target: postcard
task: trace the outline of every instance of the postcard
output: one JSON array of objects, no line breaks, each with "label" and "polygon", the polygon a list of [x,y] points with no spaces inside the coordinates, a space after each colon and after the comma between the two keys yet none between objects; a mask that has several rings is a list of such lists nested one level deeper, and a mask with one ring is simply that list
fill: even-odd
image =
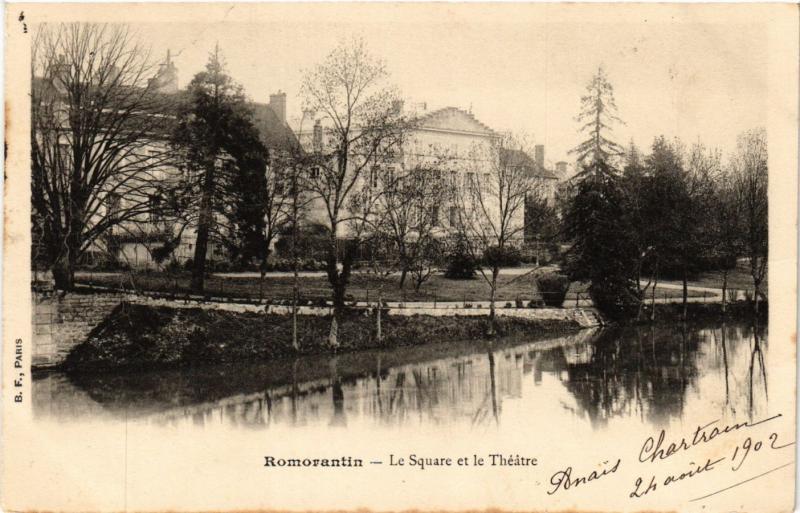
[{"label": "postcard", "polygon": [[2,507],[7,511],[97,512],[236,511],[707,511],[786,512],[795,508],[799,10],[791,4],[349,3],[77,3],[9,3],[6,10],[2,401]]}]

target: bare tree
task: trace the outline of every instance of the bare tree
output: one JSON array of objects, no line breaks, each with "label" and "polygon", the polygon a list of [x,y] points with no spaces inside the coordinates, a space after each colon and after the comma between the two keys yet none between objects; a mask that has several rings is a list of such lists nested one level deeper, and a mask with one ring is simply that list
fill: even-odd
[{"label": "bare tree", "polygon": [[57,288],[69,290],[74,287],[74,272],[80,258],[87,250],[103,248],[103,242],[115,228],[126,229],[148,222],[149,213],[161,209],[169,182],[164,176],[172,155],[166,142],[171,102],[157,91],[156,68],[145,49],[124,25],[71,24],[41,25],[37,30],[32,44],[31,138],[33,224],[41,257],[52,270]]},{"label": "bare tree", "polygon": [[440,208],[445,199],[448,185],[442,174],[441,170],[434,167],[413,166],[397,177],[392,173],[384,173],[377,177],[383,192],[377,201],[375,218],[377,222],[376,231],[383,233],[391,244],[397,256],[397,264],[400,274],[399,287],[403,290],[408,273],[414,276],[415,291],[431,276],[436,259],[437,233],[440,229]]},{"label": "bare tree", "polygon": [[499,272],[509,253],[524,233],[524,211],[527,197],[538,194],[539,182],[535,180],[535,164],[518,139],[512,136],[506,136],[495,140],[486,148],[473,149],[472,170],[455,176],[458,183],[453,184],[453,199],[456,210],[456,229],[475,260],[481,258],[486,265],[480,266],[480,273],[490,288],[490,334],[494,333],[495,301]]},{"label": "bare tree", "polygon": [[768,248],[768,155],[766,131],[762,128],[747,131],[739,136],[736,152],[731,161],[731,172],[742,225],[742,236],[744,249],[750,265],[750,272],[753,279],[755,307],[757,313],[759,299],[766,299],[761,287],[767,274]]},{"label": "bare tree", "polygon": [[[364,185],[364,175],[372,169],[395,161],[401,147],[402,127],[397,106],[398,93],[383,85],[388,75],[384,63],[371,55],[359,39],[349,43],[341,43],[316,67],[306,72],[301,86],[304,108],[321,115],[324,134],[324,145],[319,151],[306,187],[322,206],[324,221],[329,231],[329,241],[327,249],[327,276],[332,289],[334,315],[332,319],[329,342],[334,347],[338,345],[338,328],[343,314],[346,290],[350,278],[355,246],[374,205],[376,194],[364,194],[369,188]],[[341,259],[339,252],[339,240],[344,234],[354,243],[346,244]]]}]

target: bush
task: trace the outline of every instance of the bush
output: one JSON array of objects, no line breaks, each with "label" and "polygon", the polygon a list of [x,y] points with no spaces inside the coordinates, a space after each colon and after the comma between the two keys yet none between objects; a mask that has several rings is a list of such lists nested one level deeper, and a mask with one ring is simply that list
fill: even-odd
[{"label": "bush", "polygon": [[207,262],[206,267],[208,272],[216,273],[220,273],[231,272],[235,270],[234,266],[231,262],[223,260],[216,260]]},{"label": "bush", "polygon": [[478,264],[469,253],[466,243],[463,239],[459,238],[453,247],[448,257],[448,266],[444,277],[451,279],[471,279],[475,277]]},{"label": "bush", "polygon": [[491,246],[484,251],[482,260],[485,265],[492,267],[496,266],[501,267],[518,267],[522,262],[522,255],[519,249],[512,246],[508,246],[501,248],[498,246]]},{"label": "bush", "polygon": [[165,269],[166,271],[171,273],[175,273],[180,271],[183,270],[181,265],[180,262],[174,259],[172,259],[166,264]]},{"label": "bush", "polygon": [[552,307],[562,307],[565,300],[570,283],[569,279],[564,275],[556,273],[546,273],[537,277],[537,286],[540,294],[545,305]]}]

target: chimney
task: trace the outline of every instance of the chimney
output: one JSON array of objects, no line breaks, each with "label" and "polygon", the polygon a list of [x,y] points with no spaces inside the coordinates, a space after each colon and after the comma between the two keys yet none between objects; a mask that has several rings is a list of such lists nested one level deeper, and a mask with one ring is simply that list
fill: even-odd
[{"label": "chimney", "polygon": [[566,176],[567,172],[567,162],[563,161],[560,161],[556,163],[556,171],[558,175],[562,178]]},{"label": "chimney", "polygon": [[544,145],[536,145],[534,149],[534,154],[535,152],[534,158],[537,165],[539,167],[542,169],[544,168]]},{"label": "chimney", "polygon": [[286,124],[286,94],[280,90],[276,93],[270,95],[269,107],[270,107],[279,119],[282,124]]},{"label": "chimney", "polygon": [[313,128],[312,143],[314,151],[322,151],[322,128],[320,120],[316,120]]}]

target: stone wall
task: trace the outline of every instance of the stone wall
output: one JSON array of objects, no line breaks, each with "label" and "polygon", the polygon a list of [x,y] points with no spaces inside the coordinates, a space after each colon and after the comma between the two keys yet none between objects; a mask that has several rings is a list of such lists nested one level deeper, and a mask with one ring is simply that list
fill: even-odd
[{"label": "stone wall", "polygon": [[125,299],[124,295],[115,293],[99,294],[86,294],[72,293],[64,295],[57,293],[33,293],[33,344],[32,367],[50,367],[61,363],[72,348],[84,341],[92,330],[101,322]]},{"label": "stone wall", "polygon": [[[71,293],[66,295],[35,292],[34,296],[33,315],[33,327],[34,339],[32,361],[33,367],[42,368],[55,366],[64,361],[71,349],[85,340],[93,329],[99,324],[122,302],[174,308],[197,308],[238,312],[268,313],[282,315],[291,315],[291,307],[278,305],[263,305],[160,299],[111,292],[90,294]],[[557,320],[572,321],[584,328],[602,326],[602,318],[591,308],[496,308],[497,317],[514,317],[535,320]],[[489,309],[485,307],[465,308],[458,303],[409,303],[405,305],[390,302],[387,315],[406,316],[420,315],[435,316],[489,316]],[[299,315],[331,315],[331,307],[303,306],[298,308]]]}]

